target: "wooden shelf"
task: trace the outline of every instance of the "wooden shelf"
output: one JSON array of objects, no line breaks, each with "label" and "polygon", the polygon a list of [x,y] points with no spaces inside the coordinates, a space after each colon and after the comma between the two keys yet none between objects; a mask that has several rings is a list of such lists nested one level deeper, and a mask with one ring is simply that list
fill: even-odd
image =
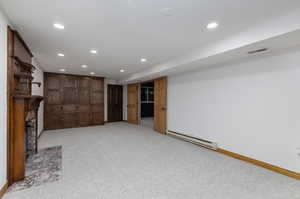
[{"label": "wooden shelf", "polygon": [[18,57],[14,56],[11,57],[16,61],[17,61],[18,64],[26,70],[31,72],[31,71],[35,69],[35,68],[32,64],[24,62]]},{"label": "wooden shelf", "polygon": [[24,78],[33,79],[32,75],[31,74],[21,73],[15,73],[14,76],[18,78]]},{"label": "wooden shelf", "polygon": [[33,99],[43,99],[43,97],[42,96],[34,95],[14,95],[13,98],[18,98]]}]

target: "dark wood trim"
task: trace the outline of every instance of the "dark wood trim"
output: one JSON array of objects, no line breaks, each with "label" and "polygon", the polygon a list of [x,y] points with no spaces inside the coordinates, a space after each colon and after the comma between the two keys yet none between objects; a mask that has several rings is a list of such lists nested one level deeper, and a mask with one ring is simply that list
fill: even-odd
[{"label": "dark wood trim", "polygon": [[25,68],[27,69],[25,70],[30,70],[28,71],[34,70],[37,68],[30,63],[23,62],[20,58],[15,56],[12,56],[10,57],[16,61]]},{"label": "dark wood trim", "polygon": [[0,187],[0,199],[1,199],[6,192],[8,188],[8,184],[7,181],[1,189]]},{"label": "dark wood trim", "polygon": [[10,58],[14,53],[14,34],[12,29],[8,25],[7,30],[7,80],[7,177],[8,185],[11,185],[13,181],[12,176],[12,138],[13,124],[12,120],[13,116],[13,101],[12,97],[13,83],[13,72],[12,59]]},{"label": "dark wood trim", "polygon": [[237,159],[251,163],[264,168],[281,174],[289,177],[294,178],[298,180],[300,180],[300,173],[299,173],[282,168],[279,167],[265,162],[261,161],[248,157],[235,153],[222,149],[218,149],[217,152],[234,158]]},{"label": "dark wood trim", "polygon": [[52,75],[50,74],[57,75],[64,75],[78,77],[88,77],[92,79],[96,79],[103,78],[104,81],[105,77],[101,76],[97,76],[93,75],[94,76],[84,75],[70,74],[62,73],[48,72],[43,72],[45,76],[45,74],[49,74]]}]

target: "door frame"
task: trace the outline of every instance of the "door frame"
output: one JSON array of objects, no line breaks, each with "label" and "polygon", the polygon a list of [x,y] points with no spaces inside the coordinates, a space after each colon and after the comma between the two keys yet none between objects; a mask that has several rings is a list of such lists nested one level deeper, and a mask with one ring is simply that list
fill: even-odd
[{"label": "door frame", "polygon": [[[139,124],[141,125],[142,116],[141,115],[142,107],[141,94],[141,90],[142,86],[141,85],[145,83],[152,82],[153,82],[154,85],[154,78],[153,80],[149,80],[145,81],[139,83],[138,97],[139,111],[138,120],[139,118]],[[153,111],[153,120],[154,118],[154,109]],[[154,130],[154,126],[153,124],[153,128]],[[155,102],[154,105],[155,107]]]},{"label": "door frame", "polygon": [[[139,106],[139,113],[138,117],[139,121],[139,124],[141,124],[141,96],[141,84],[143,84],[149,82],[154,82],[154,88],[155,86],[155,80],[157,80],[161,79],[166,78],[166,107],[167,105],[167,96],[168,98],[167,91],[167,87],[168,83],[167,78],[166,76],[161,76],[163,77],[160,77],[153,79],[145,81],[139,83],[139,92],[138,96],[139,96],[138,100]],[[166,108],[165,120],[166,126],[166,131],[167,129],[167,111],[168,109]],[[156,106],[155,101],[155,95],[154,98],[154,113],[155,111],[155,104]],[[155,127],[154,123],[153,124],[153,130],[156,131],[155,128]],[[154,115],[154,121],[152,121],[155,122],[155,114]],[[154,90],[154,96],[155,94],[155,88]],[[163,133],[164,134],[167,132]]]},{"label": "door frame", "polygon": [[[124,98],[123,100],[124,92],[123,85],[113,84],[107,84],[107,89],[106,93],[107,92],[106,94],[107,98],[106,96],[107,106],[107,121],[108,123],[113,122],[118,122],[123,121],[124,110],[123,109],[124,105],[123,107],[124,103]],[[122,98],[121,96],[122,102],[121,110],[122,112],[122,119],[119,121],[109,121],[109,96],[108,91],[109,93],[109,87],[121,87],[122,89]]]},{"label": "door frame", "polygon": [[13,55],[14,51],[14,39],[13,30],[8,25],[7,30],[7,115],[7,165],[7,180],[8,186],[12,184],[13,183],[12,176],[12,170],[11,172],[12,166],[12,144],[13,146],[12,133],[13,127],[12,120],[13,106],[12,93],[13,85],[12,78],[13,72],[12,61],[10,57]]}]

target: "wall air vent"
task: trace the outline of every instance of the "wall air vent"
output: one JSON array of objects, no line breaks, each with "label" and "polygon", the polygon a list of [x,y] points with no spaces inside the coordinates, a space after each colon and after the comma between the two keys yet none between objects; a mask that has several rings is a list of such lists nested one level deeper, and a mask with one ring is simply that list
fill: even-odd
[{"label": "wall air vent", "polygon": [[253,54],[260,53],[270,50],[267,48],[260,48],[262,49],[252,50],[254,51],[249,51],[248,54]]}]

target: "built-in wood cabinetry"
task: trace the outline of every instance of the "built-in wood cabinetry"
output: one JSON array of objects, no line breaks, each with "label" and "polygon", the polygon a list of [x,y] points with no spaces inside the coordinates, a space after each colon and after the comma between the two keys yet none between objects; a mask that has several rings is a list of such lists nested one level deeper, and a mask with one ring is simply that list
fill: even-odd
[{"label": "built-in wood cabinetry", "polygon": [[47,130],[68,128],[89,126],[92,125],[104,125],[104,78],[100,77],[92,77],[71,75],[51,73],[45,73],[44,80],[45,92],[45,109],[44,113],[45,127]]}]

